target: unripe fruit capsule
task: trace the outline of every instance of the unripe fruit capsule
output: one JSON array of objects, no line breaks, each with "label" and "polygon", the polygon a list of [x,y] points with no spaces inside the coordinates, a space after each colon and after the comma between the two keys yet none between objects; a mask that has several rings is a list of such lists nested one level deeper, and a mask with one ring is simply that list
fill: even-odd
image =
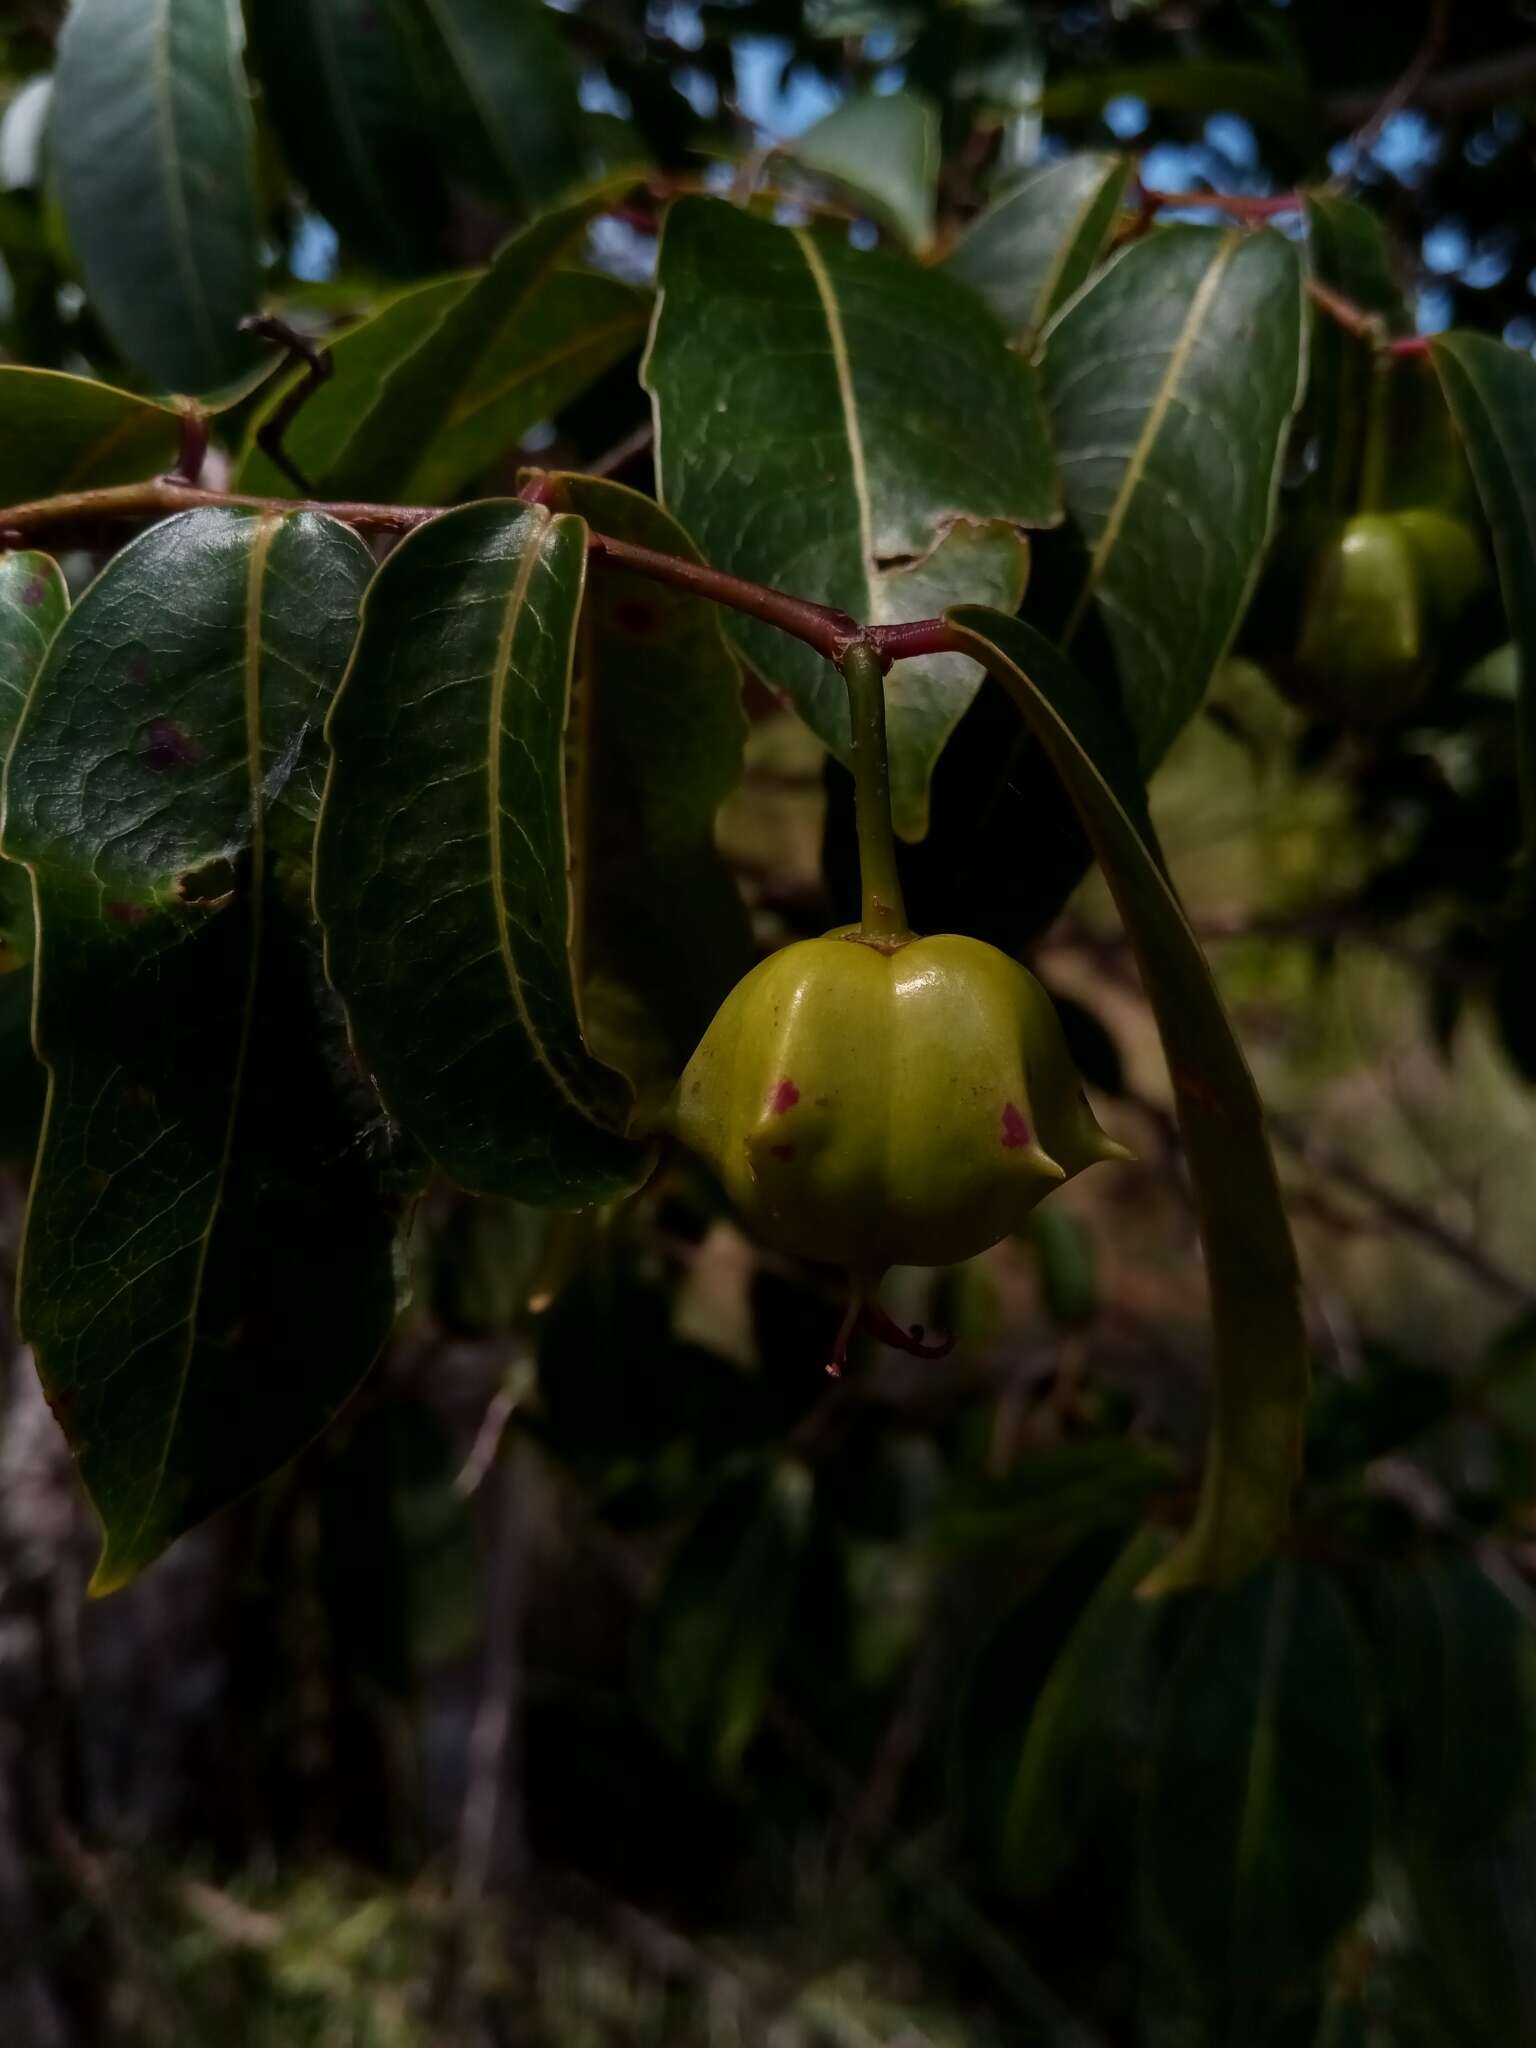
[{"label": "unripe fruit capsule", "polygon": [[844,1265],[871,1281],[891,1264],[946,1264],[968,1258],[1016,1231],[1045,1193],[1097,1160],[1130,1156],[1101,1131],[1089,1107],[1051,1002],[1038,981],[1013,959],[980,941],[953,935],[875,943],[856,928],[788,946],[760,964],[727,997],[689,1063],[673,1100],[673,1128],[682,1141],[712,1165],[750,1229],[765,1243],[801,1257]]}]

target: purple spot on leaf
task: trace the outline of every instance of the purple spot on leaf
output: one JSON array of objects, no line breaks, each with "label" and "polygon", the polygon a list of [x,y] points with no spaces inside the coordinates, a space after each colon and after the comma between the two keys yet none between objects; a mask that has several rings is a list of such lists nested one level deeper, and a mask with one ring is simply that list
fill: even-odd
[{"label": "purple spot on leaf", "polygon": [[105,907],[105,914],[110,921],[134,926],[144,921],[150,915],[146,906],[124,902],[108,902]]},{"label": "purple spot on leaf", "polygon": [[21,593],[21,603],[26,607],[35,608],[43,604],[47,598],[49,587],[47,580],[41,576],[37,576],[28,581]]},{"label": "purple spot on leaf", "polygon": [[146,767],[159,773],[191,766],[204,759],[205,750],[182,726],[172,719],[161,717],[150,721],[140,732],[137,748],[138,759]]},{"label": "purple spot on leaf", "polygon": [[772,1091],[769,1101],[770,1112],[775,1115],[781,1115],[794,1107],[800,1101],[800,1090],[790,1078],[784,1078],[777,1083]]},{"label": "purple spot on leaf", "polygon": [[1009,1102],[1003,1108],[1001,1124],[1001,1143],[1004,1149],[1027,1149],[1033,1142],[1030,1126],[1018,1108]]},{"label": "purple spot on leaf", "polygon": [[131,685],[141,688],[147,686],[151,678],[152,669],[150,659],[146,652],[140,650],[130,657],[126,667],[126,678]]}]

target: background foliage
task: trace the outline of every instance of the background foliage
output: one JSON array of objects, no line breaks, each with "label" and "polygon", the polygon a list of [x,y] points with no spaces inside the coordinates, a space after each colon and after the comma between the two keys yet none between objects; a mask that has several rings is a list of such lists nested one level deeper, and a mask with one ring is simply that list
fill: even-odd
[{"label": "background foliage", "polygon": [[[21,1313],[109,1537],[104,1557],[25,1345],[8,1343],[0,1493],[0,2026],[22,2042],[555,2042],[1504,2044],[1528,2032],[1536,1970],[1532,1635],[1534,1012],[1520,692],[1533,640],[1532,22],[1520,4],[1396,10],[1286,5],[393,0],[38,0],[0,23],[0,502],[136,483],[171,466],[212,419],[204,479],[284,504],[186,511],[136,537],[98,511],[0,555],[0,714],[11,749],[0,886],[1,1244],[13,1280],[27,1181],[35,1201]],[[752,1250],[687,1161],[653,1162],[632,1131],[753,951],[825,928],[855,907],[844,699],[826,662],[765,625],[586,559],[582,524],[894,624],[948,607],[1006,661],[927,653],[891,673],[893,773],[913,921],[1031,949],[1109,1124],[1141,1160],[1052,1198],[1027,1237],[957,1270],[892,1276],[892,1310],[957,1334],[945,1367],[868,1347],[839,1388],[820,1373],[841,1305],[828,1277]],[[1500,573],[1436,644],[1425,694],[1369,726],[1294,703],[1299,560],[1371,473],[1377,505],[1454,510]],[[1237,1470],[1286,1485],[1296,1346],[1275,1309],[1289,1274],[1246,1087],[1188,933],[1203,940],[1269,1110],[1314,1380],[1303,1487],[1280,1555],[1272,1517],[1212,1537],[1231,1583],[1138,1599],[1149,1573],[1184,1577],[1215,1336],[1252,1394]],[[305,373],[240,322],[260,305],[331,348],[334,369],[286,434],[300,485],[259,441]],[[404,541],[285,506],[306,491],[458,509]],[[1394,337],[1443,336],[1391,363],[1305,293],[1310,280]],[[430,750],[483,728],[512,664],[530,681],[501,749]],[[1306,186],[1274,226],[1197,203],[1204,186],[1261,200]],[[308,905],[314,893],[367,1072],[352,1065]],[[46,1140],[27,1028],[35,967],[37,1040],[55,1072]],[[547,505],[507,506],[529,462],[552,473]],[[101,1603],[203,1512],[261,1480]],[[527,847],[497,841],[507,777]]]}]

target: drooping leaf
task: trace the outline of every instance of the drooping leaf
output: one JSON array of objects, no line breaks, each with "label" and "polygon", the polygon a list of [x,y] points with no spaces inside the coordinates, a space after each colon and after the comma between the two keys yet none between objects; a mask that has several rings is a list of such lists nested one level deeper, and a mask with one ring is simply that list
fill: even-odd
[{"label": "drooping leaf", "polygon": [[1342,1605],[1322,1572],[1287,1561],[1273,1563],[1213,1598],[1191,1633],[1164,1695],[1146,1816],[1146,1894],[1157,1923],[1170,1931],[1197,1976],[1217,2022],[1208,2038],[1237,2041],[1261,2039],[1273,2005],[1307,1983],[1365,1898],[1372,1864],[1373,1804],[1363,1662]]},{"label": "drooping leaf", "polygon": [[437,150],[461,173],[497,197],[510,199],[532,212],[563,195],[590,173],[588,129],[578,98],[575,69],[555,28],[555,17],[537,0],[383,0],[383,5],[403,44],[410,74],[430,120]]},{"label": "drooping leaf", "polygon": [[[713,565],[840,607],[868,624],[923,617],[964,598],[1012,609],[1021,595],[1028,554],[1020,530],[1058,517],[1055,480],[1032,372],[968,293],[943,276],[803,230],[777,227],[712,199],[688,199],[672,207],[660,251],[661,301],[643,376],[655,402],[662,497]],[[980,681],[975,664],[949,654],[902,664],[887,693],[894,808],[903,835],[922,836],[932,763]],[[735,616],[729,627],[750,665],[788,691],[815,732],[846,758],[847,706],[839,676],[812,651],[758,622]]]},{"label": "drooping leaf", "polygon": [[[34,936],[34,917],[30,884],[24,868],[0,860],[0,1160],[9,1165],[30,1166],[43,1110],[44,1074],[31,1049]],[[68,610],[68,590],[58,565],[40,552],[0,553],[0,758],[8,748],[39,667]]]},{"label": "drooping leaf", "polygon": [[468,1189],[572,1208],[612,1195],[643,1178],[648,1153],[623,1135],[631,1093],[618,1074],[591,1055],[582,1036],[578,972],[569,950],[577,919],[564,767],[573,727],[572,680],[586,563],[586,526],[575,516],[490,500],[433,520],[404,541],[369,590],[358,647],[328,724],[333,754],[317,845],[315,904],[325,930],[327,969],[347,1008],[354,1045],[390,1108],[452,1178]]},{"label": "drooping leaf", "polygon": [[752,1470],[726,1483],[703,1513],[673,1561],[647,1623],[641,1649],[640,1684],[651,1715],[677,1751],[727,1778],[735,1771],[762,1715],[771,1671],[794,1606],[800,1560],[811,1532],[812,1481],[804,1466],[787,1459],[772,1468]]},{"label": "drooping leaf", "polygon": [[[641,1095],[669,1091],[730,988],[749,970],[756,956],[744,905],[713,840],[715,814],[741,776],[746,723],[740,704],[740,674],[714,605],[600,562],[589,589],[577,672],[578,800],[572,806],[582,900],[582,956],[589,1027]],[[690,559],[698,554],[682,529],[650,499],[611,482],[572,474],[558,480],[566,503],[602,535]]]},{"label": "drooping leaf", "polygon": [[1095,1591],[1055,1659],[1031,1712],[1001,1818],[999,1856],[1009,1882],[1023,1892],[1044,1897],[1095,1835],[1108,1798],[1118,1796],[1106,1768],[1108,1740],[1114,1718],[1121,1713],[1136,1656],[1161,1610],[1136,1596],[1136,1590],[1170,1546],[1167,1532],[1148,1527],[1134,1535]]},{"label": "drooping leaf", "polygon": [[1520,666],[1519,733],[1521,785],[1527,855],[1536,849],[1536,360],[1483,334],[1455,333],[1436,338],[1430,349],[1457,431],[1463,441],[1492,536],[1504,603]]},{"label": "drooping leaf", "polygon": [[1030,343],[1051,316],[1085,282],[1103,254],[1133,171],[1130,159],[1117,154],[1083,152],[1048,163],[1026,176],[990,205],[967,230],[945,258],[943,269],[981,295],[1010,335],[1023,344]]},{"label": "drooping leaf", "polygon": [[912,250],[923,250],[932,239],[941,148],[937,110],[918,94],[900,91],[888,94],[855,94],[798,136],[781,145],[782,152],[812,172],[849,190],[861,200],[874,218],[893,230]]},{"label": "drooping leaf", "polygon": [[[566,267],[600,194],[586,200],[540,219],[507,243],[484,273],[473,279],[442,279],[407,293],[334,343],[334,376],[306,405],[284,439],[285,451],[312,486],[333,498],[369,498],[418,503],[442,503],[503,456],[529,427],[569,401],[640,340],[650,308],[648,296],[608,276]],[[292,495],[297,490],[253,443],[240,469],[241,487],[261,495]],[[252,433],[281,401],[279,392],[257,416]]]},{"label": "drooping leaf", "polygon": [[154,527],[118,555],[60,628],[35,683],[7,767],[4,853],[30,868],[38,912],[36,1044],[49,1069],[48,1103],[21,1262],[19,1314],[105,1530],[97,1591],[124,1583],[183,1530],[274,1470],[319,1431],[360,1381],[394,1315],[393,1220],[364,1138],[379,1125],[375,1099],[335,1058],[339,1034],[321,983],[307,905],[307,867],[322,758],[320,721],[350,646],[372,557],[349,530],[309,512],[281,520],[220,509],[188,513]]},{"label": "drooping leaf", "polygon": [[1046,338],[1044,376],[1067,508],[1083,553],[1061,576],[1059,640],[1069,649],[1092,612],[1107,633],[1141,764],[1153,766],[1197,706],[1245,608],[1258,573],[1275,501],[1287,429],[1300,395],[1303,365],[1301,276],[1294,247],[1278,235],[1180,226],[1128,246],[1060,317]]},{"label": "drooping leaf", "polygon": [[71,240],[92,304],[127,359],[165,389],[196,393],[210,390],[246,372],[259,350],[237,331],[240,318],[255,310],[261,284],[254,128],[241,59],[243,36],[239,0],[75,0],[60,35],[48,150]]},{"label": "drooping leaf", "polygon": [[1072,800],[1122,915],[1161,1034],[1194,1191],[1212,1308],[1215,1378],[1213,1431],[1194,1525],[1151,1582],[1157,1590],[1232,1579],[1266,1555],[1285,1527],[1300,1457],[1308,1380],[1308,1345],[1300,1310],[1297,1266],[1257,1092],[1203,955],[1154,849],[1126,725],[1054,647],[1025,623],[966,606],[950,617],[1016,703]]},{"label": "drooping leaf", "polygon": [[1421,1855],[1443,1855],[1486,1844],[1511,1820],[1536,1758],[1533,1638],[1528,1624],[1472,1558],[1452,1554],[1391,1573],[1373,1612],[1379,1671],[1378,1688],[1393,1739],[1406,1824]]},{"label": "drooping leaf", "polygon": [[139,480],[169,468],[180,436],[176,410],[83,377],[19,365],[0,363],[0,496],[8,506],[64,492]]},{"label": "drooping leaf", "polygon": [[1409,1841],[1406,1858],[1415,1925],[1424,1943],[1427,2003],[1439,2024],[1422,2035],[1425,2048],[1500,2048],[1523,2037],[1536,2004],[1536,1798],[1527,1798],[1496,1838],[1460,1850]]},{"label": "drooping leaf", "polygon": [[250,11],[251,36],[267,102],[287,159],[317,209],[331,221],[347,244],[388,271],[416,275],[430,266],[440,199],[431,153],[404,53],[377,0],[264,0]]},{"label": "drooping leaf", "polygon": [[[1315,307],[1311,313],[1304,427],[1317,455],[1315,465],[1300,494],[1301,502],[1344,517],[1359,509],[1360,471],[1374,370],[1374,352],[1368,344]],[[1409,325],[1407,305],[1393,270],[1385,228],[1378,214],[1354,199],[1327,193],[1308,193],[1306,202],[1308,267],[1311,277],[1382,320],[1386,332],[1405,333]]]}]

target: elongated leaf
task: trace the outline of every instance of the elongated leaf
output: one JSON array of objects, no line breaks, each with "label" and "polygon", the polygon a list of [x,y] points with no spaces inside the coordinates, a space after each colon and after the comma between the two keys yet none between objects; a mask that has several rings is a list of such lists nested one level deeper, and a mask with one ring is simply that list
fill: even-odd
[{"label": "elongated leaf", "polygon": [[69,607],[67,587],[58,565],[46,555],[31,551],[0,553],[0,753],[9,743],[40,664]]},{"label": "elongated leaf", "polygon": [[1458,433],[1464,443],[1491,532],[1505,607],[1520,663],[1519,737],[1522,799],[1528,859],[1536,847],[1536,361],[1486,336],[1455,332],[1435,339],[1430,350]]},{"label": "elongated leaf", "polygon": [[382,0],[402,41],[413,79],[430,116],[438,148],[457,169],[496,196],[510,198],[532,211],[562,195],[589,173],[587,130],[578,98],[575,71],[549,13],[539,0]]},{"label": "elongated leaf", "polygon": [[1315,1971],[1364,1899],[1370,1874],[1373,1807],[1362,1659],[1339,1600],[1322,1573],[1286,1562],[1271,1564],[1215,1598],[1191,1635],[1167,1689],[1154,1751],[1146,1828],[1146,1887],[1156,1918],[1170,1929],[1197,1973],[1218,2020],[1209,2038],[1235,2042],[1260,2039],[1271,2002]]},{"label": "elongated leaf", "polygon": [[7,506],[62,492],[137,480],[167,469],[177,448],[179,430],[176,410],[88,379],[25,366],[0,364],[0,497]]},{"label": "elongated leaf", "polygon": [[[756,959],[746,911],[713,839],[715,812],[740,779],[746,724],[740,703],[740,673],[715,607],[604,562],[596,568],[588,595],[578,679],[579,799],[573,806],[582,888],[582,959],[590,1024],[609,1023],[604,1053],[645,1096],[668,1093],[724,997]],[[565,502],[603,535],[685,558],[697,556],[683,530],[650,499],[614,483],[573,475],[559,479]]]},{"label": "elongated leaf", "polygon": [[1137,1654],[1160,1610],[1135,1597],[1136,1590],[1169,1547],[1167,1532],[1149,1528],[1136,1533],[1096,1590],[1058,1655],[1035,1703],[1009,1791],[1002,1821],[1000,1858],[1010,1882],[1026,1893],[1045,1896],[1098,1832],[1107,1797],[1117,1797],[1108,1780],[1106,1750],[1112,1723],[1121,1710]]},{"label": "elongated leaf", "polygon": [[1031,342],[1052,314],[1084,284],[1103,254],[1133,170],[1129,157],[1084,151],[1042,166],[996,200],[968,229],[944,260],[945,271],[981,295],[1009,334],[1022,343]]},{"label": "elongated leaf", "polygon": [[251,10],[251,35],[267,101],[287,159],[319,211],[332,222],[345,242],[387,270],[415,274],[429,267],[441,196],[404,53],[377,0],[263,0]]},{"label": "elongated leaf", "polygon": [[1423,2048],[1502,2048],[1523,2038],[1536,2005],[1536,1799],[1527,1798],[1496,1839],[1456,1851],[1432,1842],[1408,1841],[1406,1858],[1415,1920],[1426,1950],[1428,2006],[1440,2025],[1422,2033]]},{"label": "elongated leaf", "polygon": [[735,1770],[762,1714],[770,1674],[793,1608],[799,1563],[810,1533],[813,1484],[804,1466],[787,1461],[766,1471],[752,1471],[726,1484],[706,1509],[672,1564],[641,1643],[641,1688],[652,1715],[674,1747],[726,1777]]},{"label": "elongated leaf", "polygon": [[59,630],[35,683],[7,767],[5,853],[31,869],[39,926],[36,1044],[49,1069],[49,1096],[22,1257],[19,1315],[106,1532],[95,1590],[121,1585],[184,1529],[269,1473],[313,1437],[359,1383],[393,1318],[392,1219],[361,1136],[378,1115],[372,1097],[327,1058],[337,1030],[321,992],[304,887],[321,760],[320,719],[350,645],[371,556],[350,531],[308,512],[281,520],[208,509],[159,524],[118,555]]},{"label": "elongated leaf", "polygon": [[[966,291],[942,276],[802,230],[776,227],[714,200],[688,199],[671,209],[659,254],[662,295],[643,377],[655,400],[662,498],[714,565],[842,608],[867,623],[913,619],[965,598],[1012,609],[1021,595],[1028,554],[1020,530],[1058,517],[1055,481],[1032,373]],[[980,681],[975,664],[947,655],[906,663],[892,678],[887,704],[894,808],[903,835],[922,836],[932,764]],[[751,666],[792,693],[800,712],[828,745],[847,757],[848,713],[840,678],[811,651],[758,622],[733,617],[730,630]]]},{"label": "elongated leaf", "polygon": [[326,933],[328,970],[346,1005],[355,1046],[390,1107],[446,1171],[468,1189],[578,1207],[634,1185],[648,1166],[646,1149],[623,1138],[630,1090],[585,1048],[569,942],[576,922],[564,772],[572,718],[572,675],[586,561],[586,528],[578,518],[514,504],[486,501],[425,525],[395,551],[370,588],[356,654],[329,721],[333,757],[318,840],[314,899]]},{"label": "elongated leaf", "polygon": [[50,157],[70,236],[92,304],[127,359],[166,389],[202,393],[242,374],[258,356],[257,346],[237,332],[241,317],[255,310],[260,288],[254,130],[241,59],[243,33],[238,0],[75,0],[61,33],[49,131]]},{"label": "elongated leaf", "polygon": [[1107,632],[1142,766],[1153,766],[1194,711],[1242,616],[1257,576],[1274,506],[1287,429],[1300,395],[1302,374],[1302,281],[1294,247],[1277,235],[1176,226],[1125,249],[1059,319],[1047,337],[1044,372],[1066,503],[1086,557],[1065,580],[1059,640],[1068,647],[1093,612]]},{"label": "elongated leaf", "polygon": [[1308,1383],[1308,1354],[1295,1257],[1255,1086],[1200,949],[1153,846],[1126,727],[1056,649],[1026,624],[967,606],[950,616],[1012,697],[1069,793],[1121,912],[1158,1025],[1172,1080],[1204,1247],[1214,1324],[1215,1420],[1194,1526],[1149,1583],[1149,1590],[1232,1579],[1265,1556],[1285,1528],[1299,1463]]},{"label": "elongated leaf", "polygon": [[[9,1165],[30,1166],[40,1128],[44,1095],[44,1074],[31,1049],[34,919],[30,884],[25,870],[8,861],[0,861],[0,1159]],[[31,551],[0,555],[0,756],[8,748],[37,672],[68,610],[68,593],[62,573],[50,557]]]},{"label": "elongated leaf", "polygon": [[[1316,465],[1299,494],[1300,504],[1345,517],[1359,508],[1362,458],[1374,367],[1371,345],[1314,308],[1310,325],[1307,389],[1303,425],[1316,453]],[[1306,200],[1308,269],[1316,280],[1381,318],[1390,333],[1405,332],[1410,320],[1403,294],[1393,275],[1385,228],[1378,214],[1354,199],[1312,192]]]},{"label": "elongated leaf", "polygon": [[[594,198],[542,218],[505,245],[487,271],[474,280],[443,279],[405,295],[336,341],[334,377],[306,406],[284,441],[290,457],[310,483],[330,496],[441,503],[496,462],[530,426],[573,398],[640,339],[649,311],[648,296],[612,278],[563,266],[598,200]],[[241,487],[263,495],[287,495],[296,490],[253,444],[241,468]],[[258,417],[257,427],[281,400],[278,393]]]},{"label": "elongated leaf", "polygon": [[1451,1555],[1390,1576],[1382,1632],[1379,1688],[1403,1768],[1404,1812],[1420,1854],[1451,1854],[1487,1843],[1511,1820],[1536,1758],[1533,1724],[1533,1639],[1529,1626],[1473,1559]]},{"label": "elongated leaf", "polygon": [[884,95],[860,94],[849,98],[803,133],[782,145],[783,153],[816,174],[848,189],[864,203],[873,217],[892,229],[911,249],[921,250],[932,240],[940,149],[939,119],[935,107],[915,93],[899,92]]}]

